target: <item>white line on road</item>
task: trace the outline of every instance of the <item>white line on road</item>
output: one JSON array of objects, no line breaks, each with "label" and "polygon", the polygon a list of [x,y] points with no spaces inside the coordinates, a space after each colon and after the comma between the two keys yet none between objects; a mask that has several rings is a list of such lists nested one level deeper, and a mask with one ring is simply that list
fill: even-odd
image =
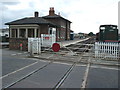
[{"label": "white line on road", "polygon": [[102,67],[98,66],[90,66],[93,68],[98,68],[107,69],[116,70],[120,70],[119,68],[114,68],[110,67],[112,68],[103,66]]},{"label": "white line on road", "polygon": [[89,57],[88,63],[85,74],[83,80],[81,87],[81,90],[84,90],[86,87],[88,75],[90,66],[90,59]]},{"label": "white line on road", "polygon": [[38,68],[35,70],[24,76],[12,83],[4,87],[5,88],[9,88],[19,82],[23,80],[24,79],[25,79],[30,76],[42,69],[46,67],[50,64],[53,62],[51,62],[47,64],[39,68]]},{"label": "white line on road", "polygon": [[6,77],[10,75],[20,71],[33,65],[39,62],[34,62],[36,63],[33,63],[24,67],[12,72],[5,75],[1,77],[0,78],[1,79]]},{"label": "white line on road", "polygon": [[25,54],[29,52],[23,52]]},{"label": "white line on road", "polygon": [[11,56],[14,56],[18,54],[16,54],[11,54]]},{"label": "white line on road", "polygon": [[41,61],[38,59],[34,58],[30,58],[26,57],[28,58],[22,58],[20,59],[30,60],[37,61]]},{"label": "white line on road", "polygon": [[61,64],[68,65],[72,65],[72,63],[68,63],[55,61],[55,62],[52,63]]},{"label": "white line on road", "polygon": [[23,53],[17,53],[19,55]]},{"label": "white line on road", "polygon": [[11,54],[13,56],[23,54],[27,54],[29,52],[25,52],[21,53]]}]

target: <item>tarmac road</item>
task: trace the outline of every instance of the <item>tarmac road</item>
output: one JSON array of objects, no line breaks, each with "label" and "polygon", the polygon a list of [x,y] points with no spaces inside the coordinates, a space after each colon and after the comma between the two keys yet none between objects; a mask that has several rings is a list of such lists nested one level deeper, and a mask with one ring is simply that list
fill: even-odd
[{"label": "tarmac road", "polygon": [[[42,60],[33,58],[27,58],[27,57],[29,54],[22,51],[14,51],[7,49],[3,49],[2,60],[2,69],[3,75],[0,79],[2,79],[3,88],[7,87],[12,88],[53,88],[63,80],[61,79],[64,78],[63,83],[60,86],[60,88],[80,88],[83,82],[83,80],[86,70],[86,65],[76,65],[73,68],[65,78],[63,77],[65,76],[67,71],[69,71],[70,68],[72,64],[63,63],[50,61],[47,60],[47,61]],[[90,66],[90,69],[88,73],[87,85],[85,86],[88,88],[120,88],[118,81],[119,77],[118,68],[113,68],[107,67],[105,68],[101,66],[98,67],[96,64],[96,67]]]},{"label": "tarmac road", "polygon": [[119,77],[119,73],[117,72],[120,72],[120,71],[119,71],[115,69],[107,69],[103,68],[105,69],[101,68],[91,68],[89,72],[88,79],[87,89],[88,88],[118,88],[119,87],[120,89],[120,84],[118,83]]}]

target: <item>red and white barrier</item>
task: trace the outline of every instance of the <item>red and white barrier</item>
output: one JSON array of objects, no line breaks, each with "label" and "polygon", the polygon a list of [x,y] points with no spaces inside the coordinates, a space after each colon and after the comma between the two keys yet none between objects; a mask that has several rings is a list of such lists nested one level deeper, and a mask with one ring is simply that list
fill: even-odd
[{"label": "red and white barrier", "polygon": [[52,47],[53,43],[57,42],[56,41],[56,37],[55,34],[41,34],[41,43],[42,47]]}]

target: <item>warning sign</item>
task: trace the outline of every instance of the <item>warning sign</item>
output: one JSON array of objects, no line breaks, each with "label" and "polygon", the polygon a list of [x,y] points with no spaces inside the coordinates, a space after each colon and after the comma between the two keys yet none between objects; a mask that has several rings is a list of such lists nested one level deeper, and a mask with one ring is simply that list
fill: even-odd
[{"label": "warning sign", "polygon": [[60,45],[58,43],[54,43],[52,46],[52,50],[55,52],[58,52],[60,49]]},{"label": "warning sign", "polygon": [[49,40],[50,37],[43,37],[48,40]]}]

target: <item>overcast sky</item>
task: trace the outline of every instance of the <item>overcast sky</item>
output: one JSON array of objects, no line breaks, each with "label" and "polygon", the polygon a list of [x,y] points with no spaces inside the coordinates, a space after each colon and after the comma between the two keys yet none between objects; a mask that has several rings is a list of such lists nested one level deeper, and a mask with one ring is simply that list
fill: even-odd
[{"label": "overcast sky", "polygon": [[4,25],[4,23],[9,22],[26,17],[32,17],[35,10],[39,12],[39,16],[45,16],[49,14],[49,9],[50,7],[54,7],[56,15],[57,13],[58,15],[59,11],[61,16],[71,21],[72,22],[71,27],[72,30],[76,33],[80,32],[87,33],[92,32],[97,33],[99,30],[99,26],[102,24],[113,24],[118,25],[118,3],[120,0],[1,0],[0,3],[0,18],[1,25],[0,23],[0,28],[4,28],[8,25]]}]

